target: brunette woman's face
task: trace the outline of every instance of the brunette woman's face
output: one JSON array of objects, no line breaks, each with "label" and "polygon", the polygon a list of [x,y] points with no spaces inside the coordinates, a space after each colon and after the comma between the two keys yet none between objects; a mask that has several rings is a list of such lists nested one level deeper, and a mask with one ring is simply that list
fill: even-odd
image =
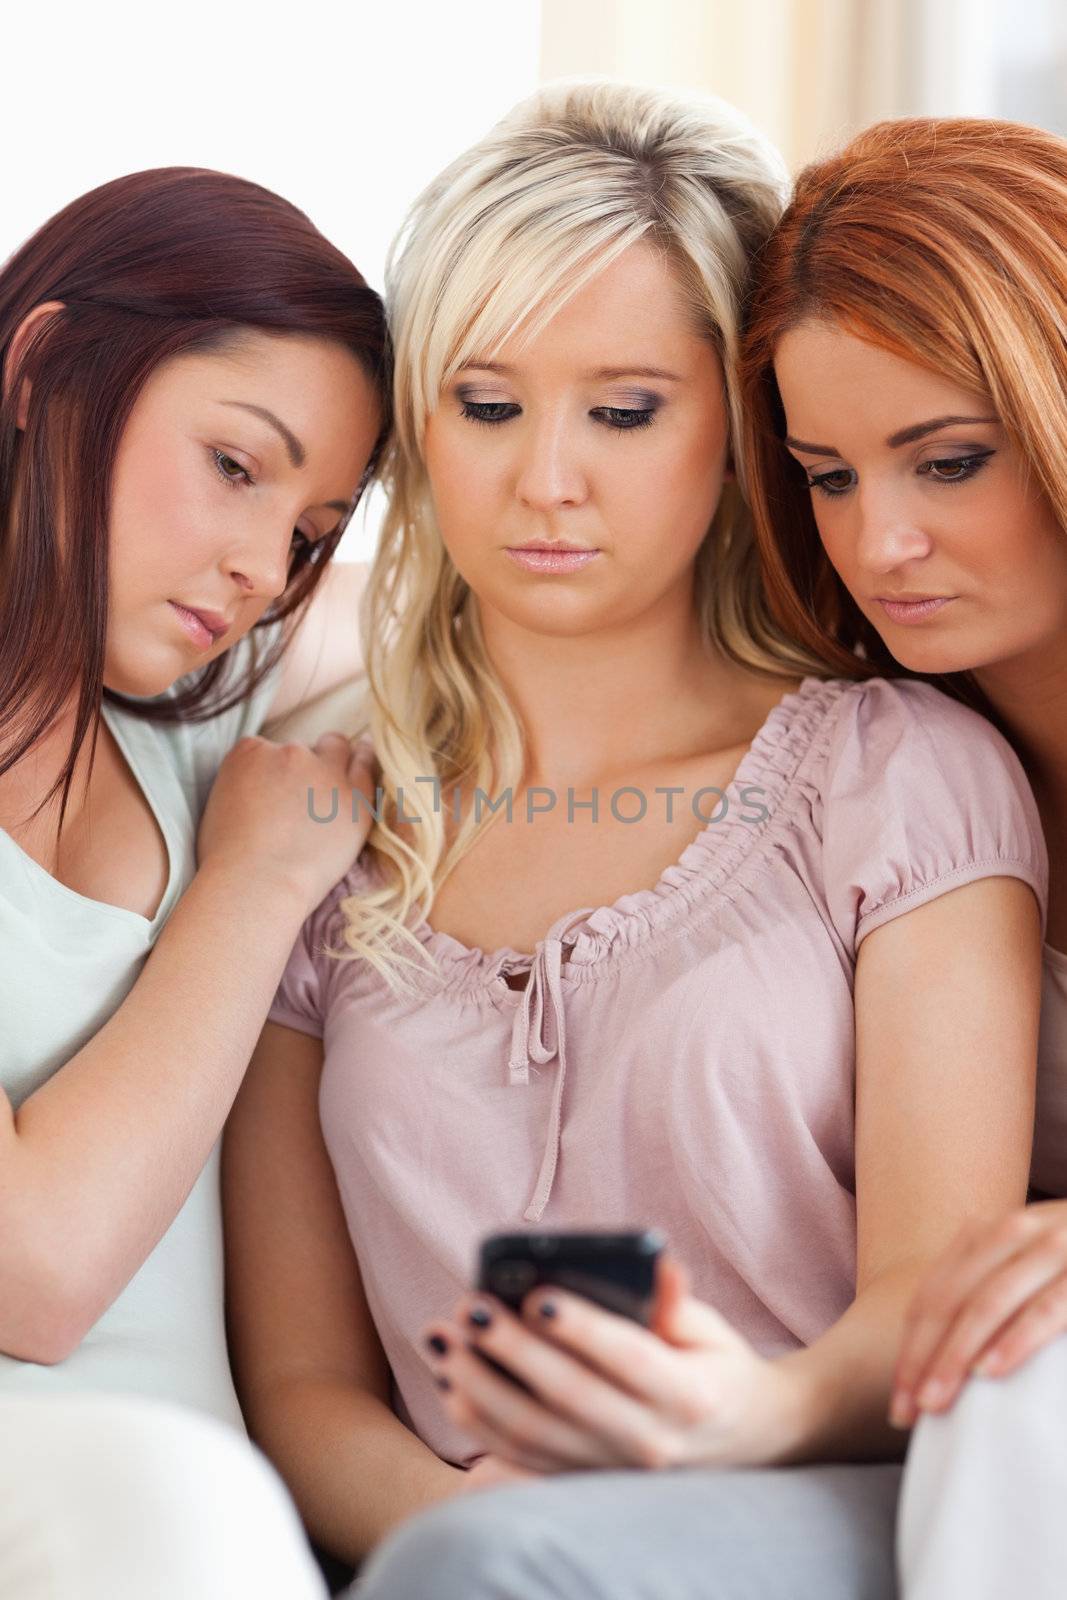
[{"label": "brunette woman's face", "polygon": [[660,607],[691,607],[694,561],[718,504],[727,462],[727,419],[722,368],[713,346],[698,330],[672,268],[660,252],[642,244],[630,248],[571,298],[534,339],[513,338],[491,358],[471,362],[450,379],[426,427],[425,456],[438,523],[452,561],[480,600],[483,618],[501,618],[536,634],[571,637],[624,626]]},{"label": "brunette woman's face", "polygon": [[828,557],[858,605],[898,662],[919,672],[942,673],[1031,661],[1039,672],[1044,653],[1061,641],[1067,624],[1067,537],[988,400],[824,321],[808,320],[784,335],[776,352],[775,370],[787,420],[788,447],[807,474],[815,519]]},{"label": "brunette woman's face", "polygon": [[[153,695],[230,648],[285,589],[293,552],[328,535],[346,515],[377,438],[381,412],[373,385],[355,356],[339,344],[310,337],[252,332],[220,350],[177,356],[154,371],[134,405],[120,442],[111,485],[109,616],[104,675],[108,688],[139,697]],[[193,613],[207,614],[205,627]]]}]

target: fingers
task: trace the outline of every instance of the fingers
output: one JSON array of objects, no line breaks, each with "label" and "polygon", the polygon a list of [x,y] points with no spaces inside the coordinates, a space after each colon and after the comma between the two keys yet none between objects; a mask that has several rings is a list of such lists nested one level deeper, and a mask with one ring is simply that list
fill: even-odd
[{"label": "fingers", "polygon": [[363,825],[364,832],[369,832],[380,772],[380,768],[372,742],[366,734],[353,741],[348,735],[336,730],[330,730],[320,735],[311,748],[317,756],[334,770],[335,781],[347,787],[350,794],[357,790],[369,804],[365,806],[357,802],[345,807],[345,814]]},{"label": "fingers", "polygon": [[944,1256],[929,1270],[907,1310],[903,1339],[896,1366],[891,1421],[898,1426],[911,1426],[917,1414],[915,1397],[930,1364],[963,1304],[987,1275],[1020,1251],[1029,1236],[1021,1221],[1027,1213],[1018,1212],[996,1224],[974,1222],[967,1225]]},{"label": "fingers", "polygon": [[657,1302],[652,1321],[653,1330],[663,1339],[676,1347],[705,1350],[744,1346],[745,1341],[713,1307],[693,1297],[690,1291],[691,1280],[686,1270],[671,1257],[662,1257],[657,1267]]},{"label": "fingers", "polygon": [[575,1354],[584,1366],[591,1367],[617,1388],[683,1424],[701,1420],[704,1403],[689,1363],[682,1352],[719,1352],[745,1343],[713,1309],[683,1293],[684,1275],[672,1278],[672,1268],[667,1267],[659,1316],[667,1331],[666,1338],[621,1316],[615,1315],[578,1296],[549,1288],[533,1292],[523,1304],[523,1320],[552,1343]]},{"label": "fingers", "polygon": [[669,1464],[681,1452],[680,1425],[696,1420],[697,1388],[692,1374],[679,1369],[685,1359],[645,1329],[577,1297],[548,1289],[529,1297],[522,1321],[487,1296],[460,1307],[474,1343],[522,1380],[549,1411],[568,1420],[597,1443],[600,1462],[654,1467]]},{"label": "fingers", "polygon": [[364,735],[355,740],[351,746],[348,763],[350,770],[356,769],[374,772],[380,771],[373,743],[368,736]]},{"label": "fingers", "polygon": [[1000,1329],[1058,1275],[1063,1261],[1047,1249],[1035,1248],[1010,1260],[980,1283],[960,1309],[918,1380],[915,1399],[919,1409],[942,1410],[952,1404],[975,1362]]},{"label": "fingers", "polygon": [[[443,1396],[443,1404],[456,1425],[476,1436],[489,1452],[538,1473],[605,1465],[605,1451],[566,1418],[546,1408],[537,1397],[489,1366],[468,1340],[468,1335],[453,1324],[434,1324],[427,1336],[427,1351]],[[612,1464],[622,1464],[621,1458],[613,1458]]]},{"label": "fingers", "polygon": [[351,742],[347,736],[336,730],[331,730],[323,733],[317,737],[312,746],[314,752],[325,760],[337,762],[341,758],[347,763]]},{"label": "fingers", "polygon": [[1041,1349],[1067,1330],[1067,1271],[1050,1283],[1001,1328],[974,1365],[974,1370],[979,1376],[990,1377],[1004,1376],[1016,1370]]},{"label": "fingers", "polygon": [[347,779],[352,788],[360,791],[370,803],[372,808],[377,797],[377,787],[381,774],[381,770],[372,741],[368,737],[364,736],[355,741],[349,754],[346,773]]},{"label": "fingers", "polygon": [[685,1268],[671,1256],[664,1254],[657,1259],[655,1279],[655,1298],[649,1326],[660,1338],[669,1338],[669,1333],[674,1329],[683,1301],[690,1293],[690,1280]]},{"label": "fingers", "polygon": [[897,1426],[912,1426],[920,1410],[942,1410],[951,1405],[976,1362],[997,1341],[1000,1331],[1067,1269],[1067,1227],[1044,1207],[1032,1206],[995,1223],[972,1224],[928,1276],[909,1309],[902,1348],[898,1358],[890,1420]]}]

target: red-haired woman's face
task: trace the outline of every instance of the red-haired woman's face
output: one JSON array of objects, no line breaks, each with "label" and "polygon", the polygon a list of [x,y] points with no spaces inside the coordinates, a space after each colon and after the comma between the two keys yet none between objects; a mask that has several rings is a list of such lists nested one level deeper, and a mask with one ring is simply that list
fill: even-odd
[{"label": "red-haired woman's face", "polygon": [[986,398],[956,387],[954,383],[867,343],[837,326],[809,319],[784,335],[774,365],[786,415],[789,449],[808,475],[813,512],[827,555],[854,599],[900,664],[932,674],[1031,663],[1038,672],[1067,637],[1067,537]]},{"label": "red-haired woman's face", "polygon": [[[373,384],[354,355],[336,343],[302,336],[255,332],[222,350],[179,356],[157,368],[140,394],[121,438],[111,484],[109,613],[104,674],[107,687],[133,696],[152,696],[231,647],[285,589],[291,555],[299,541],[315,542],[335,529],[353,498],[378,434],[380,411]],[[208,630],[191,615],[208,612]]]}]

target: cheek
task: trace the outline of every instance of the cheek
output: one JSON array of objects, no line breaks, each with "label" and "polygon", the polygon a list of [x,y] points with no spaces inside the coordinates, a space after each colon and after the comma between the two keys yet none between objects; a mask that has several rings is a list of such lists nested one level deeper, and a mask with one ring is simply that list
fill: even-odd
[{"label": "cheek", "polygon": [[720,425],[716,431],[695,430],[684,437],[664,437],[654,451],[636,451],[624,470],[608,478],[621,520],[637,537],[654,535],[658,549],[675,551],[681,563],[692,559],[704,539],[722,496],[727,463],[724,427]]},{"label": "cheek", "polygon": [[[147,468],[140,461],[117,465],[113,486],[110,525],[112,585],[116,595],[150,590],[169,573],[177,578],[197,573],[209,559],[217,543],[225,511],[225,487],[212,484],[206,467],[197,474],[195,459],[156,454]],[[231,491],[235,500],[240,491]]]},{"label": "cheek", "polygon": [[810,501],[813,520],[819,540],[828,559],[847,587],[854,587],[852,581],[855,569],[856,540],[845,507],[820,502],[812,495]]},{"label": "cheek", "polygon": [[494,514],[500,503],[502,474],[494,452],[478,448],[476,441],[461,438],[445,441],[439,439],[425,449],[425,462],[437,525],[448,550],[475,550],[497,520]]}]

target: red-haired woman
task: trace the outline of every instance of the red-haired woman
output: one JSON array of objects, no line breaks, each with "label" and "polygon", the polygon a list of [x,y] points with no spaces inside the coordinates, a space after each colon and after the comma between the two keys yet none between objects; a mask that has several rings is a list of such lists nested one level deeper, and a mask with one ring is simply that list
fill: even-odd
[{"label": "red-haired woman", "polygon": [[1033,784],[1049,846],[1050,876],[1031,1205],[967,1230],[930,1275],[914,1302],[897,1370],[892,1418],[904,1428],[926,1414],[913,1444],[903,1503],[903,1572],[908,1600],[991,1600],[1012,1593],[1050,1600],[1067,1586],[1067,1198],[1067,1166],[1067,142],[1035,129],[998,122],[926,119],[879,124],[800,177],[793,202],[765,253],[750,320],[746,353],[747,455],[766,574],[780,621],[840,675],[922,675],[984,710],[1013,741]]},{"label": "red-haired woman", "polygon": [[346,570],[328,565],[388,427],[387,339],[380,298],[298,209],[257,185],[216,172],[175,167],[129,175],[81,197],[43,226],[0,271],[0,1010],[0,1592],[225,1596],[317,1593],[294,1515],[267,1469],[241,1438],[224,1334],[216,1142],[300,924],[357,855],[366,825],[315,826],[310,791],[369,784],[367,754],[328,734],[312,749],[245,736],[357,670],[357,633]]}]

